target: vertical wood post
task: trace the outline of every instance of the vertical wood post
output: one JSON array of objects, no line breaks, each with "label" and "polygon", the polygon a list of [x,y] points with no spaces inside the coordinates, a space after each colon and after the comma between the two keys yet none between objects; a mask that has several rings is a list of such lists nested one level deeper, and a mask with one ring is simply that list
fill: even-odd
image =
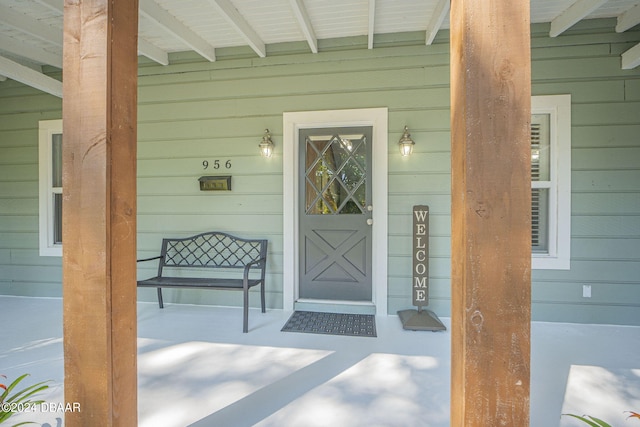
[{"label": "vertical wood post", "polygon": [[452,356],[451,425],[470,427],[502,426],[529,427],[531,239],[530,216],[531,208],[530,185],[530,35],[529,2],[520,0],[451,0],[451,84],[452,182]]},{"label": "vertical wood post", "polygon": [[136,158],[137,112],[137,48],[138,0],[65,0],[64,17],[63,134],[63,291],[65,403],[80,403],[80,412],[65,413],[65,426],[116,426],[129,427],[137,425],[136,266]]}]

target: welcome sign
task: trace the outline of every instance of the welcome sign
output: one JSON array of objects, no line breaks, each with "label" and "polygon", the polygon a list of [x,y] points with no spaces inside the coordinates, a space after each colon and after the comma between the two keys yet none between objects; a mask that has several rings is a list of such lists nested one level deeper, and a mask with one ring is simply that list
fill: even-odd
[{"label": "welcome sign", "polygon": [[413,306],[423,307],[429,304],[429,243],[429,207],[424,205],[417,205],[413,207],[413,292]]},{"label": "welcome sign", "polygon": [[398,311],[398,315],[404,329],[408,330],[429,331],[437,331],[446,330],[445,326],[433,311],[424,308],[429,305],[429,207],[425,205],[415,205],[412,212],[413,220],[412,259],[412,299],[413,305],[419,308]]}]

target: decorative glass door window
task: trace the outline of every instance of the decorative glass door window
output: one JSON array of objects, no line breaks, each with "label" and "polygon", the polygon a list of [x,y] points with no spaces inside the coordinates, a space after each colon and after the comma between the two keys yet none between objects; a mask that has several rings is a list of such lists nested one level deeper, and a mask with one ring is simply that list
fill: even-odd
[{"label": "decorative glass door window", "polygon": [[305,175],[306,189],[306,214],[313,215],[362,214],[366,212],[367,200],[366,163],[367,141],[365,136],[361,134],[343,135],[307,136],[305,141],[306,147],[306,171]]}]

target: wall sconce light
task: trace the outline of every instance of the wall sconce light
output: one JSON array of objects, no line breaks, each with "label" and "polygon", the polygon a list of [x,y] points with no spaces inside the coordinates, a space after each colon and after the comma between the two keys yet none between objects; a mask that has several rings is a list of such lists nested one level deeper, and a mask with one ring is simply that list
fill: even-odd
[{"label": "wall sconce light", "polygon": [[268,158],[272,157],[274,145],[270,134],[269,129],[265,129],[265,132],[262,138],[262,140],[259,144],[260,151],[262,156]]},{"label": "wall sconce light", "polygon": [[404,132],[398,143],[399,144],[400,152],[403,157],[408,156],[412,153],[415,143],[412,139],[407,126],[404,127]]}]

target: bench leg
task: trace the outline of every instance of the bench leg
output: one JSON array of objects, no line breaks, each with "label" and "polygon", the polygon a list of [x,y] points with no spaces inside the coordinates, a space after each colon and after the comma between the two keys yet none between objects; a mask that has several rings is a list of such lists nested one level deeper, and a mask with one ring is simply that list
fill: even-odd
[{"label": "bench leg", "polygon": [[157,288],[157,292],[158,298],[159,307],[160,309],[164,308],[163,303],[162,292],[162,288]]},{"label": "bench leg", "polygon": [[261,284],[261,305],[262,313],[264,313],[266,312],[265,307],[265,288],[264,279]]},{"label": "bench leg", "polygon": [[248,331],[248,315],[249,297],[248,288],[244,288],[244,297],[243,318],[243,333],[247,333]]}]

